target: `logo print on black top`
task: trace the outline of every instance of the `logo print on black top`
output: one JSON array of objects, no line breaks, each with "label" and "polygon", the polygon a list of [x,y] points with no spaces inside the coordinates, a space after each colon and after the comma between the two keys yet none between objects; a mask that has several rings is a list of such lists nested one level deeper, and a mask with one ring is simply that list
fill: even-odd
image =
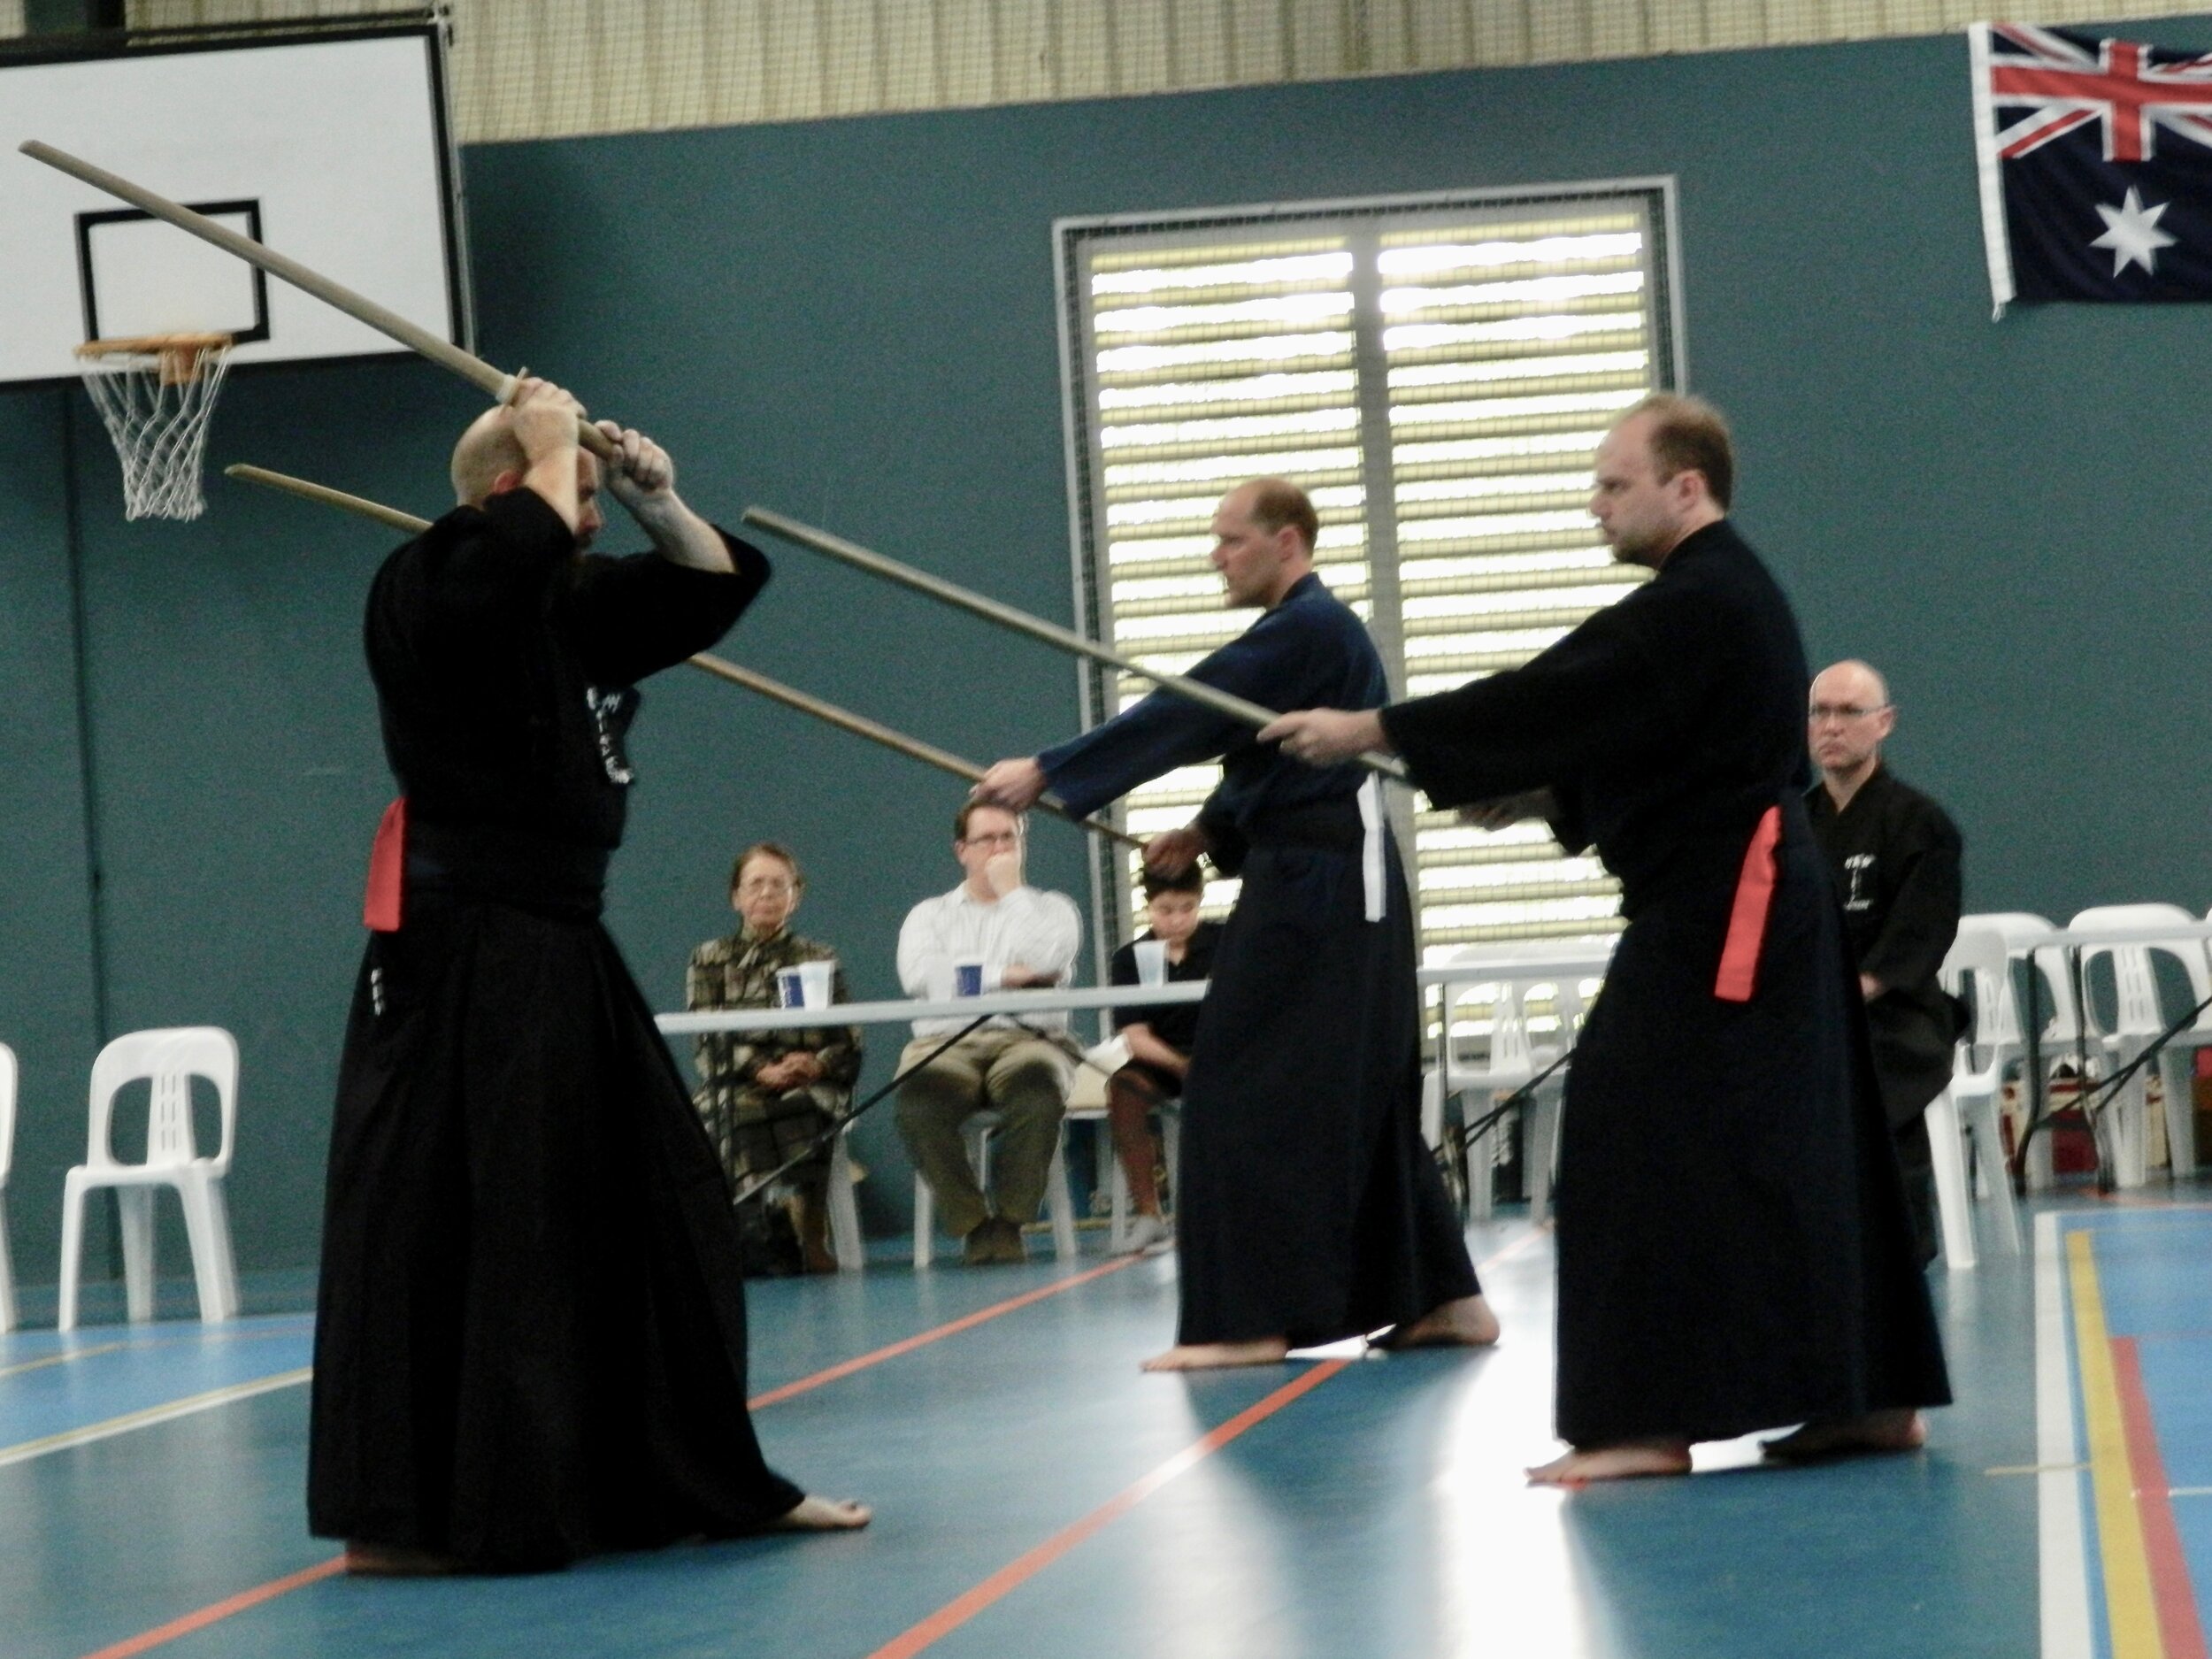
[{"label": "logo print on black top", "polygon": [[603,693],[595,687],[586,687],[587,703],[594,718],[600,757],[608,779],[618,786],[628,786],[635,777],[624,749],[624,740],[638,701],[634,688],[625,687]]},{"label": "logo print on black top", "polygon": [[1870,872],[1876,861],[1875,855],[1860,854],[1847,856],[1844,861],[1849,878],[1849,890],[1843,908],[1847,911],[1862,911],[1870,909],[1871,900],[1862,892],[1862,879]]}]

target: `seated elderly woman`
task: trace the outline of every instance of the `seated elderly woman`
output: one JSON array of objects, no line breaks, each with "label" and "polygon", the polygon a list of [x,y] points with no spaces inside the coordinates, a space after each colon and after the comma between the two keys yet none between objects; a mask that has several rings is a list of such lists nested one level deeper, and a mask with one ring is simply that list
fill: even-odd
[{"label": "seated elderly woman", "polygon": [[[694,1101],[723,1162],[734,1196],[810,1147],[846,1110],[860,1071],[863,1049],[857,1027],[826,1026],[755,1033],[707,1033],[696,1040],[695,1061],[702,1082]],[[787,926],[804,893],[804,879],[794,855],[772,841],[747,847],[733,867],[729,893],[741,925],[729,936],[703,942],[691,954],[685,1005],[691,1010],[766,1008],[779,1005],[777,972],[807,962],[834,960],[833,949],[791,933]],[[815,1152],[787,1173],[804,1271],[832,1271],[837,1264],[829,1247],[826,1196],[830,1142],[825,1138]],[[833,1001],[848,1001],[842,967],[835,972]]]}]

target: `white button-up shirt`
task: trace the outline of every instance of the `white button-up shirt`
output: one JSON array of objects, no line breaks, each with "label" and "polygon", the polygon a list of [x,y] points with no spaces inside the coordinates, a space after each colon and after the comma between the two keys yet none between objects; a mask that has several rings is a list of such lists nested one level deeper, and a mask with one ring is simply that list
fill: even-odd
[{"label": "white button-up shirt", "polygon": [[[1075,903],[1066,895],[1020,886],[992,903],[977,900],[964,884],[949,893],[918,903],[904,920],[898,944],[897,963],[902,985],[909,996],[940,1001],[954,995],[954,964],[971,960],[983,963],[982,990],[1000,990],[1003,969],[1015,964],[1050,978],[1054,986],[1068,984],[1080,941],[1080,916]],[[915,1035],[924,1037],[957,1031],[967,1022],[951,1018],[914,1020]],[[1054,1030],[1066,1029],[1065,1012],[1024,1016],[1024,1023]],[[1011,1026],[1012,1018],[997,1016],[989,1024]]]}]

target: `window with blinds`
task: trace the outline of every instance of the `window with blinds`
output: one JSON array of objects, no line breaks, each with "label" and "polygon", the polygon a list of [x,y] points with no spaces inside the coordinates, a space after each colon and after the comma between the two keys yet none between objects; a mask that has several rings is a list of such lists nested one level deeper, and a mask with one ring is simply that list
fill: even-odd
[{"label": "window with blinds", "polygon": [[[1323,520],[1317,559],[1323,580],[1367,622],[1399,695],[1439,690],[1525,661],[1632,585],[1641,573],[1614,564],[1586,511],[1592,450],[1620,411],[1679,380],[1671,305],[1669,187],[1661,181],[1580,190],[1242,212],[1170,220],[1063,221],[1059,228],[1079,611],[1092,634],[1148,666],[1181,671],[1250,624],[1255,612],[1225,611],[1207,526],[1220,495],[1247,478],[1280,473],[1307,488]],[[1593,859],[1566,856],[1537,824],[1484,833],[1401,795],[1396,828],[1410,844],[1424,955],[1474,941],[1601,933],[1617,927],[1617,893]],[[1133,793],[1123,807],[1126,826],[1141,835],[1187,822],[1218,774],[1211,766],[1184,769]],[[1104,945],[1141,926],[1134,861],[1105,852],[1098,872]],[[1087,671],[1085,718],[1103,719],[1146,692],[1140,679]],[[1226,910],[1235,884],[1215,883],[1208,910]]]}]

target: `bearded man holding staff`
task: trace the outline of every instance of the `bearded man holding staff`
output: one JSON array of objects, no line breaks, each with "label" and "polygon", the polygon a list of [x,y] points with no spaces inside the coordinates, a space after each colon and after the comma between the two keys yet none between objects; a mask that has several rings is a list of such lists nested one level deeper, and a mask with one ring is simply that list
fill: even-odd
[{"label": "bearded man holding staff", "polygon": [[[1440,1176],[1418,1133],[1418,1010],[1409,906],[1395,847],[1382,822],[1377,782],[1349,764],[1311,772],[1256,741],[1251,724],[1158,690],[1110,721],[1033,758],[1000,761],[977,786],[977,798],[1019,811],[1048,789],[1073,812],[1088,813],[1169,770],[1220,756],[1225,779],[1192,826],[1154,838],[1145,851],[1148,869],[1179,872],[1202,855],[1243,881],[1240,900],[1220,940],[1187,1076],[1178,1219],[1180,1315],[1177,1344],[1146,1367],[1171,1371],[1277,1363],[1293,1348],[1393,1328],[1397,1345],[1487,1344],[1498,1336]],[[1276,709],[1320,698],[1372,706],[1387,693],[1381,664],[1362,626],[1312,571],[1317,519],[1305,493],[1283,480],[1262,479],[1229,492],[1213,516],[1213,565],[1224,578],[1228,605],[1264,609],[1251,628],[1190,671],[1194,680]]]},{"label": "bearded man holding staff", "polygon": [[1529,1473],[1545,1484],[1689,1471],[1692,1443],[1801,1423],[1774,1455],[1909,1450],[1925,1440],[1918,1408],[1948,1402],[1947,1376],[1906,1210],[1831,884],[1805,816],[1805,657],[1786,598],[1726,518],[1734,474],[1731,439],[1718,413],[1698,400],[1659,394],[1632,409],[1598,447],[1592,511],[1614,554],[1657,575],[1525,665],[1442,694],[1372,710],[1312,710],[1283,717],[1260,734],[1317,766],[1373,748],[1397,751],[1432,800],[1488,826],[1541,815],[1570,849],[1593,845],[1624,885],[1624,933],[1569,1071],[1558,1184],[1556,1429],[1570,1452]]},{"label": "bearded man holding staff", "polygon": [[866,1524],[865,1508],[808,1497],[764,1463],[747,1413],[745,1313],[735,1223],[721,1168],[642,998],[599,920],[605,869],[623,827],[635,681],[715,642],[766,583],[766,559],[698,518],[675,494],[673,464],[649,439],[603,422],[611,487],[657,549],[623,560],[584,556],[598,527],[599,462],[579,448],[580,406],[557,387],[525,380],[512,401],[474,421],[453,453],[457,508],[389,557],[371,587],[365,634],[388,757],[403,791],[377,835],[365,918],[372,931],[348,1025],[329,1165],[311,1412],[309,1500],[311,1531],[346,1540],[349,1570],[377,1574],[547,1570],[588,1554],[769,1528],[842,1529]]}]

